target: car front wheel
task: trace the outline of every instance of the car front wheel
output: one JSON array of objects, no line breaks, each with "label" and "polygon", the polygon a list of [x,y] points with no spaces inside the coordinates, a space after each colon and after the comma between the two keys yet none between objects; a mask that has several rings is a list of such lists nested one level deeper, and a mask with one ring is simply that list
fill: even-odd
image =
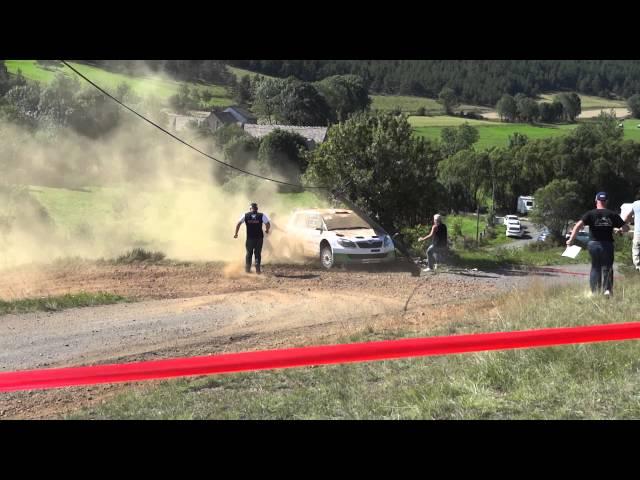
[{"label": "car front wheel", "polygon": [[324,268],[329,269],[334,265],[334,259],[331,247],[328,245],[323,245],[320,252],[320,257],[321,263]]}]

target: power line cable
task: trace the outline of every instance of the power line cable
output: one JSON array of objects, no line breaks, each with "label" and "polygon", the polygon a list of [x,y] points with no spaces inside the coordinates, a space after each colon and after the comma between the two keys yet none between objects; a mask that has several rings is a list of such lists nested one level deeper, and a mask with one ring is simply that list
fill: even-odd
[{"label": "power line cable", "polygon": [[155,127],[186,146],[214,161],[229,168],[254,177],[280,184],[305,189],[321,189],[328,190],[327,187],[296,184],[274,179],[244,170],[222,161],[212,156],[183,140],[128,106],[110,94],[66,62],[65,60],[60,60],[63,64],[91,85],[105,95],[120,105]]}]

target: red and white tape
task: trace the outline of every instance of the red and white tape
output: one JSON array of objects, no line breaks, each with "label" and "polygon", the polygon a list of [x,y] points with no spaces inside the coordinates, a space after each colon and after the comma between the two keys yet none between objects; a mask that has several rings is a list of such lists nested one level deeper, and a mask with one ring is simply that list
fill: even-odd
[{"label": "red and white tape", "polygon": [[370,361],[510,349],[543,347],[582,343],[640,339],[640,322],[629,323],[505,332],[447,336],[296,348],[214,355],[119,364],[17,371],[0,373],[0,392],[136,381],[179,377],[307,366]]}]

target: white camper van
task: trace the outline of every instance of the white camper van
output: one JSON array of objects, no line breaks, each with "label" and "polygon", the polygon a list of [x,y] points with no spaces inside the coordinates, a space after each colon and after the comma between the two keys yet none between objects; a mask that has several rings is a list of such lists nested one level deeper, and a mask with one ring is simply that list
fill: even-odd
[{"label": "white camper van", "polygon": [[526,215],[533,209],[534,205],[534,196],[521,196],[518,199],[517,212],[522,215]]}]

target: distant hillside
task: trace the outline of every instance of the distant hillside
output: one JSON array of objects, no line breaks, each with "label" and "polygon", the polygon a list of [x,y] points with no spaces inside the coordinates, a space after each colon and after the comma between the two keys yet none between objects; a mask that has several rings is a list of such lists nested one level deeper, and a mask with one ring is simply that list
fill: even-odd
[{"label": "distant hillside", "polygon": [[[167,101],[172,96],[179,92],[181,86],[186,85],[192,89],[202,92],[208,92],[211,96],[207,103],[209,107],[231,105],[233,102],[225,86],[208,83],[199,83],[175,80],[171,79],[167,74],[163,75],[149,70],[143,71],[140,67],[136,70],[128,69],[128,73],[117,73],[111,70],[87,64],[70,62],[72,66],[102,87],[109,91],[114,91],[120,83],[127,83],[138,95],[148,95],[153,94],[163,101]],[[17,74],[19,70],[26,79],[46,83],[50,82],[59,72],[70,76],[75,74],[66,68],[52,65],[41,65],[35,60],[4,60],[5,64],[10,74]]]},{"label": "distant hillside", "polygon": [[236,60],[228,62],[235,67],[279,77],[294,76],[306,81],[316,81],[331,75],[352,73],[362,76],[366,81],[372,93],[421,96],[435,98],[444,86],[452,87],[462,101],[468,104],[494,106],[503,93],[515,94],[520,92],[534,97],[544,92],[568,90],[607,98],[613,96],[626,98],[640,91],[640,61],[635,60],[430,60]]}]

